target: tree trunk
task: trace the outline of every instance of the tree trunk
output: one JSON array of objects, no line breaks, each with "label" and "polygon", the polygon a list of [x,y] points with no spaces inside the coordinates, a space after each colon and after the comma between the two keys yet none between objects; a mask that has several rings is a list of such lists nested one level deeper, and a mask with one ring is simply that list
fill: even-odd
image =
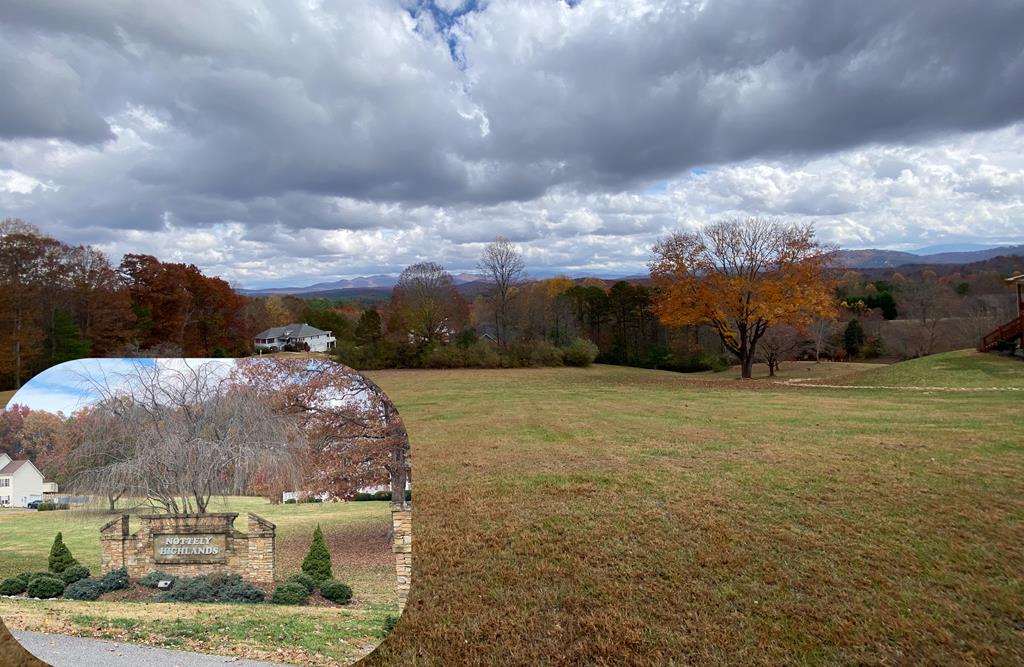
[{"label": "tree trunk", "polygon": [[741,377],[744,379],[750,379],[752,375],[753,355],[748,353],[741,361]]}]

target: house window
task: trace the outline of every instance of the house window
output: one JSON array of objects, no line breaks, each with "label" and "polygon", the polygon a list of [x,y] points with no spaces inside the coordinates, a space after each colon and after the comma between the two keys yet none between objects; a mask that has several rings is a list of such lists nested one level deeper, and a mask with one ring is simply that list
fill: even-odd
[{"label": "house window", "polygon": [[0,478],[0,487],[9,487],[10,485],[11,479],[9,478]]}]

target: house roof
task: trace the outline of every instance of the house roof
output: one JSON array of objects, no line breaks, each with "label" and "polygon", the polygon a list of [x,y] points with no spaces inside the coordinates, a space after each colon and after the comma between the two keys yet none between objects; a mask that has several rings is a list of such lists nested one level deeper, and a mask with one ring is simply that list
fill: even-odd
[{"label": "house roof", "polygon": [[255,338],[265,339],[270,338],[304,338],[319,335],[329,334],[331,332],[318,329],[307,324],[294,323],[281,327],[273,327],[256,334]]},{"label": "house roof", "polygon": [[30,462],[27,460],[13,460],[8,463],[2,468],[0,468],[0,475],[8,475],[12,474],[18,470],[24,465]]}]

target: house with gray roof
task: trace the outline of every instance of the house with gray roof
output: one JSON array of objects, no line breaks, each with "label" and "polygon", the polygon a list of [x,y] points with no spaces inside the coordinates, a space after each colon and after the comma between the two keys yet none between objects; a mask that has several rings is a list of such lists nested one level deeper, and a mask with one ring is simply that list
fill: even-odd
[{"label": "house with gray roof", "polygon": [[254,339],[254,345],[257,351],[264,351],[271,352],[284,350],[287,346],[293,349],[304,349],[306,345],[311,352],[327,352],[335,347],[336,340],[331,331],[324,331],[304,323],[300,324],[296,323],[280,327],[272,327],[257,334]]},{"label": "house with gray roof", "polygon": [[26,507],[30,501],[42,499],[44,490],[44,476],[30,460],[12,460],[10,456],[5,453],[0,453],[0,507]]}]

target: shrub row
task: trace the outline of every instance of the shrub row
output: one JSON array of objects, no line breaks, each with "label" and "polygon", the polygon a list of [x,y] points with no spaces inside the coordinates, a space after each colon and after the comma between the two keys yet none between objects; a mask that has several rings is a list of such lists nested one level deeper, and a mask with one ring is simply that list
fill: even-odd
[{"label": "shrub row", "polygon": [[251,604],[265,602],[266,594],[262,589],[242,580],[238,574],[211,574],[197,577],[176,579],[171,590],[159,596],[157,600],[161,602],[214,602]]},{"label": "shrub row", "polygon": [[[273,604],[296,605],[305,604],[309,596],[317,589],[317,585],[313,578],[303,572],[291,576],[284,582],[275,587],[270,600]],[[352,589],[345,583],[332,579],[328,579],[319,583],[319,592],[326,599],[339,604],[346,604],[351,600],[353,593]]]},{"label": "shrub row", "polygon": [[37,511],[69,510],[70,506],[68,503],[41,502],[36,507]]},{"label": "shrub row", "polygon": [[386,342],[380,342],[372,345],[338,344],[335,354],[339,361],[351,367],[362,369],[396,368],[503,368],[559,366],[586,366],[594,361],[598,353],[597,347],[588,340],[580,338],[562,348],[545,341],[518,341],[502,348],[490,343],[477,341],[467,344],[437,345],[425,348]]},{"label": "shrub row", "polygon": [[82,600],[90,601],[98,599],[103,594],[116,590],[127,589],[129,585],[127,568],[120,568],[109,572],[100,577],[88,577],[80,579],[68,585],[64,592],[65,599]]}]

